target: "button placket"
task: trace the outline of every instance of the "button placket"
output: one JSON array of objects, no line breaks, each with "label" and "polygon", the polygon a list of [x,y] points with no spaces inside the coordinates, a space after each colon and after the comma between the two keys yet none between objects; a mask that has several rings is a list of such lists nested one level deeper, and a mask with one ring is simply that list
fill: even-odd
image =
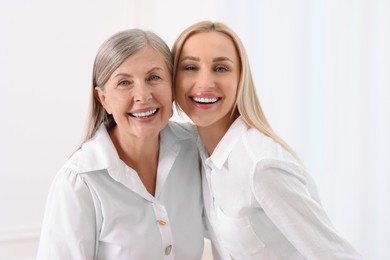
[{"label": "button placket", "polygon": [[162,220],[159,220],[157,221],[159,225],[163,226],[167,224],[168,223]]},{"label": "button placket", "polygon": [[172,245],[168,245],[165,249],[165,255],[170,255],[170,254],[172,250]]},{"label": "button placket", "polygon": [[215,190],[217,190],[216,185],[217,181],[219,181],[215,179],[218,178],[218,171],[215,167],[215,165],[211,162],[209,162],[208,169],[209,167],[208,181],[210,194],[211,202],[210,216],[210,220],[209,220],[212,227],[216,232],[215,235],[216,240],[223,246],[223,242],[222,242],[220,237],[218,234],[218,229],[222,227],[219,226],[218,220],[217,207],[217,202],[215,194]]},{"label": "button placket", "polygon": [[173,247],[173,238],[171,228],[169,224],[168,214],[167,213],[165,209],[165,207],[158,203],[154,202],[152,205],[155,213],[157,228],[159,229],[161,236],[161,240],[163,247],[163,253],[164,259],[170,259],[168,260],[174,259]]},{"label": "button placket", "polygon": [[211,167],[210,174],[210,180],[209,178],[210,182],[209,181],[210,185],[210,189],[212,202],[212,209],[215,210],[216,206],[215,191],[214,193],[215,189],[215,179],[217,176],[216,177],[214,168]]}]

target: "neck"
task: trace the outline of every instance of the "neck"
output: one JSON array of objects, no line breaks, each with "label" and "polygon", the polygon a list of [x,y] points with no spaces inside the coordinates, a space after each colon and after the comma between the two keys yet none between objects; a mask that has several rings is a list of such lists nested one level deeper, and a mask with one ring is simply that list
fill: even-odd
[{"label": "neck", "polygon": [[199,135],[200,136],[205,147],[210,156],[211,155],[220,141],[228,130],[232,123],[234,122],[235,118],[230,118],[228,119],[224,118],[224,119],[214,123],[212,125],[206,126],[205,127],[199,126],[197,127]]},{"label": "neck", "polygon": [[154,137],[146,139],[132,138],[124,137],[117,134],[114,128],[110,135],[112,140],[120,158],[124,163],[136,171],[148,192],[154,195],[156,183],[158,162],[159,156],[159,136]]}]

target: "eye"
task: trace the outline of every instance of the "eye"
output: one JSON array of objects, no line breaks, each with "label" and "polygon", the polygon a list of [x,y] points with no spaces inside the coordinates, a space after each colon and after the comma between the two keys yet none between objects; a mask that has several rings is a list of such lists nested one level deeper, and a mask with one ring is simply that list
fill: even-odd
[{"label": "eye", "polygon": [[189,71],[196,71],[197,70],[196,66],[192,65],[188,65],[184,67],[184,70]]},{"label": "eye", "polygon": [[226,72],[230,70],[225,66],[219,65],[215,67],[215,71],[218,72]]},{"label": "eye", "polygon": [[132,85],[131,84],[131,82],[127,80],[121,80],[120,82],[119,80],[118,86],[125,87]]},{"label": "eye", "polygon": [[150,81],[156,81],[161,79],[161,77],[157,75],[152,75],[147,79]]}]

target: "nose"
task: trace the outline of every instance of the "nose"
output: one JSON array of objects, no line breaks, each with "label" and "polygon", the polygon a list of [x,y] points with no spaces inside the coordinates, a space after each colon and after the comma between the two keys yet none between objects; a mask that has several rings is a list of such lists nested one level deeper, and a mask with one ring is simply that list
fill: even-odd
[{"label": "nose", "polygon": [[138,103],[146,103],[152,99],[153,98],[151,90],[149,86],[146,85],[148,84],[138,83],[134,88],[134,93],[133,91],[134,97],[134,101]]},{"label": "nose", "polygon": [[212,88],[215,87],[215,83],[214,78],[211,72],[205,70],[201,70],[197,75],[196,83],[196,87],[202,89]]}]

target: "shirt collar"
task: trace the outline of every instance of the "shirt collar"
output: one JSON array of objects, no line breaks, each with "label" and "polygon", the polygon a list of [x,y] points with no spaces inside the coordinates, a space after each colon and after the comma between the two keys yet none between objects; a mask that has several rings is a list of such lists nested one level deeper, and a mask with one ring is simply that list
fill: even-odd
[{"label": "shirt collar", "polygon": [[[83,144],[82,148],[74,155],[77,156],[77,166],[79,172],[88,172],[106,169],[111,177],[115,180],[121,183],[140,194],[145,194],[146,190],[143,185],[140,185],[140,181],[135,171],[129,167],[120,159],[116,149],[103,123],[98,129],[94,137],[87,142]],[[182,140],[194,138],[193,133],[187,129],[174,122],[169,122],[167,126],[160,133],[160,151],[158,173],[156,187],[156,197],[161,190],[167,178],[177,156],[180,151],[180,145],[178,142]]]},{"label": "shirt collar", "polygon": [[107,169],[112,177],[117,180],[116,176],[112,176],[110,172],[115,172],[115,169],[122,168],[123,166],[118,154],[112,141],[103,123],[98,129],[95,134],[90,140],[83,144],[80,150],[78,151],[77,156],[79,171],[82,172],[87,172],[100,170]]},{"label": "shirt collar", "polygon": [[[226,161],[233,148],[240,138],[248,129],[248,125],[244,121],[240,115],[233,123],[220,141],[210,157],[209,157],[212,162],[217,168],[221,169],[223,165]],[[203,158],[205,158],[204,153],[208,154],[203,147],[200,152],[203,154]]]}]

